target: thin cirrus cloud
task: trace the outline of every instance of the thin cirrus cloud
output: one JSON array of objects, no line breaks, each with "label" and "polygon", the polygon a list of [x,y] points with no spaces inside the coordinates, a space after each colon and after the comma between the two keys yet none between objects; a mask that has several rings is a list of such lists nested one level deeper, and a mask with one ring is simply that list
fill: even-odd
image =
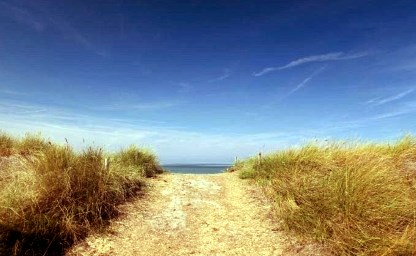
[{"label": "thin cirrus cloud", "polygon": [[4,2],[0,2],[0,6],[4,13],[4,14],[8,16],[15,21],[19,23],[27,25],[39,32],[43,31],[45,28],[46,24],[40,19],[39,19],[26,10],[22,8],[16,6],[9,3]]},{"label": "thin cirrus cloud", "polygon": [[74,28],[70,23],[63,19],[59,17],[54,17],[56,18],[49,17],[49,21],[52,26],[60,33],[66,38],[67,38],[80,45],[86,49],[100,56],[104,57],[108,56],[106,54],[103,50],[99,49],[90,41],[84,36],[80,33],[80,31]]},{"label": "thin cirrus cloud", "polygon": [[410,110],[395,110],[397,111],[393,111],[377,115],[372,117],[371,120],[375,120],[377,121],[392,118],[400,116],[407,114],[408,114],[414,111]]},{"label": "thin cirrus cloud", "polygon": [[291,90],[286,96],[287,97],[291,95],[302,88],[314,77],[320,73],[325,69],[325,67],[321,67],[321,68],[317,70],[312,74],[310,76],[306,78],[300,83]]},{"label": "thin cirrus cloud", "polygon": [[179,102],[175,102],[163,101],[161,102],[152,102],[144,103],[124,104],[116,104],[104,106],[102,106],[94,108],[94,110],[116,111],[121,110],[156,110],[170,108],[176,106],[180,104]]},{"label": "thin cirrus cloud", "polygon": [[368,104],[377,105],[381,105],[395,101],[400,100],[400,99],[405,97],[415,91],[415,88],[411,88],[411,89],[406,90],[395,95],[388,97],[383,98],[381,97],[373,98],[366,102]]},{"label": "thin cirrus cloud", "polygon": [[27,9],[10,3],[0,2],[0,16],[2,13],[16,22],[30,27],[34,30],[41,33],[48,29],[53,30],[58,33],[62,35],[65,39],[69,39],[88,50],[98,55],[105,57],[106,53],[102,50],[98,48],[75,28],[71,24],[61,17],[57,16],[43,10],[42,13]]},{"label": "thin cirrus cloud", "polygon": [[268,67],[258,72],[253,73],[253,76],[259,77],[271,72],[282,70],[294,67],[308,63],[315,62],[338,61],[342,60],[355,59],[363,57],[369,55],[369,52],[359,52],[350,54],[346,54],[343,52],[336,52],[332,53],[328,53],[326,54],[309,56],[292,61],[287,64],[283,66],[275,67]]},{"label": "thin cirrus cloud", "polygon": [[19,96],[24,96],[29,94],[22,92],[14,90],[6,89],[2,89],[4,88],[0,87],[0,95],[4,95]]},{"label": "thin cirrus cloud", "polygon": [[213,79],[209,80],[209,82],[215,82],[224,80],[231,76],[231,71],[227,69],[224,70],[222,75]]},{"label": "thin cirrus cloud", "polygon": [[[14,102],[0,104],[0,125],[5,131],[15,135],[22,135],[22,131],[47,131],[43,135],[47,138],[62,143],[66,137],[77,150],[81,150],[89,145],[104,147],[109,150],[116,150],[128,144],[135,143],[144,147],[151,146],[160,157],[162,163],[171,163],[176,161],[185,162],[193,162],[200,161],[200,155],[207,155],[204,161],[229,163],[237,155],[246,157],[252,154],[254,145],[265,145],[268,151],[277,145],[288,144],[292,141],[296,141],[300,135],[292,132],[245,134],[209,133],[194,132],[175,127],[139,122],[135,120],[115,120],[104,117],[94,116],[84,116],[67,109],[49,108],[47,113],[33,113],[29,115],[24,111],[29,110],[41,110],[43,106]],[[221,149],[212,151],[220,142],[224,145]],[[10,107],[20,112],[9,112]],[[69,118],[62,118],[64,116]]]},{"label": "thin cirrus cloud", "polygon": [[371,118],[373,120],[382,120],[386,119],[393,118],[409,114],[416,112],[416,103],[414,102],[409,102],[407,103],[402,105],[394,110],[384,113],[376,115]]},{"label": "thin cirrus cloud", "polygon": [[178,90],[176,90],[180,93],[187,93],[193,90],[194,86],[187,82],[179,82],[181,83],[177,83],[178,87]]},{"label": "thin cirrus cloud", "polygon": [[294,87],[286,94],[278,98],[278,101],[274,100],[271,103],[264,105],[265,108],[269,108],[275,105],[277,103],[275,102],[281,101],[287,98],[301,89],[305,86],[316,76],[320,73],[325,70],[326,66],[324,66],[316,70],[309,76],[304,79],[298,84]]}]

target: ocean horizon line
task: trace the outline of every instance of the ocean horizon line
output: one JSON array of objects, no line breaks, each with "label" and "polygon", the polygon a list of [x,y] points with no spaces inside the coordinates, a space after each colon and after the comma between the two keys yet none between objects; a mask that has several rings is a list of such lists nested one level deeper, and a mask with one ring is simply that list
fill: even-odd
[{"label": "ocean horizon line", "polygon": [[160,165],[165,166],[209,166],[231,166],[234,164],[230,163],[171,163],[163,164],[163,163]]}]

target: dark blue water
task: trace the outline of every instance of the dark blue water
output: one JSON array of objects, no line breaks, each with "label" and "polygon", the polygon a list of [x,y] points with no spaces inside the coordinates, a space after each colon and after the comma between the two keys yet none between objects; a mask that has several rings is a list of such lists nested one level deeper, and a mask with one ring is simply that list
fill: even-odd
[{"label": "dark blue water", "polygon": [[167,170],[168,170],[173,173],[180,173],[201,174],[212,174],[224,172],[231,165],[217,164],[174,164],[170,165],[163,165],[162,167]]}]

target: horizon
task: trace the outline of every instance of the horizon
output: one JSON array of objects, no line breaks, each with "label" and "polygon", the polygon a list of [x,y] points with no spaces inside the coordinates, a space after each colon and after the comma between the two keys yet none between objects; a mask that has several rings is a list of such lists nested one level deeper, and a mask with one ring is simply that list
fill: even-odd
[{"label": "horizon", "polygon": [[230,166],[233,164],[231,163],[165,163],[161,165],[164,166],[198,166],[204,166],[211,167],[216,166],[221,167]]},{"label": "horizon", "polygon": [[392,141],[416,130],[416,65],[416,2],[412,1],[300,1],[280,2],[260,1],[253,2],[193,1],[158,2],[114,1],[64,1],[56,3],[42,0],[0,1],[0,130],[20,137],[28,132],[38,133],[58,143],[64,143],[66,138],[77,150],[92,144],[112,151],[132,144],[151,149],[163,164],[232,163],[235,157],[241,158],[295,146],[314,140],[334,140],[357,139],[377,142]]}]

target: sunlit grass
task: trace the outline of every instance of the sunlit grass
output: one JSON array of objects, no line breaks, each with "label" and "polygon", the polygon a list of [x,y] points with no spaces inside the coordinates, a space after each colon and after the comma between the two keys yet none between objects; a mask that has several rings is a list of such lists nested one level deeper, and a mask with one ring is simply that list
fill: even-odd
[{"label": "sunlit grass", "polygon": [[28,135],[21,139],[12,137],[6,134],[0,134],[0,212],[0,255],[36,255],[47,250],[56,252],[85,237],[91,230],[103,227],[108,219],[117,215],[117,206],[133,195],[143,187],[145,177],[149,177],[161,172],[158,162],[152,154],[133,147],[112,155],[107,153],[111,160],[109,167],[104,166],[104,151],[99,148],[87,148],[81,152],[76,152],[68,145],[57,145],[50,142],[37,135]]},{"label": "sunlit grass", "polygon": [[416,255],[416,139],[408,135],[394,144],[371,144],[348,142],[310,143],[301,148],[284,150],[265,156],[260,161],[256,158],[249,159],[239,165],[239,175],[243,178],[252,178],[262,186],[274,203],[274,214],[283,221],[284,228],[300,237],[318,242],[331,253],[335,255]]},{"label": "sunlit grass", "polygon": [[156,158],[154,154],[147,150],[137,148],[134,144],[129,147],[121,150],[113,155],[114,163],[120,167],[118,168],[132,168],[135,170],[140,170],[142,175],[146,177],[153,177],[154,175],[159,174],[163,171],[157,163]]}]

